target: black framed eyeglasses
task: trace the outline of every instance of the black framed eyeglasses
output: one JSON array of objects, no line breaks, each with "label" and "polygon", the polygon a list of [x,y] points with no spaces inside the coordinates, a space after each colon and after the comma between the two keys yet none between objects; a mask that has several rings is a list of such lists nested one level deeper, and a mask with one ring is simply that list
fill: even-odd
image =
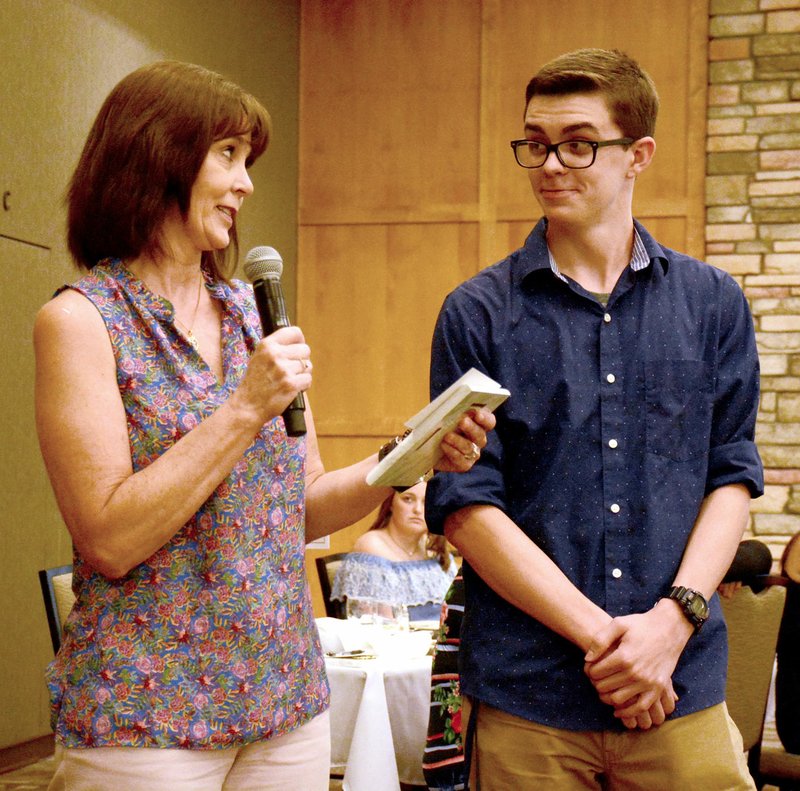
[{"label": "black framed eyeglasses", "polygon": [[610,146],[627,146],[636,141],[632,138],[626,137],[606,141],[568,140],[553,144],[524,139],[510,141],[517,162],[522,168],[532,169],[542,167],[546,161],[551,152],[555,152],[560,163],[565,167],[571,169],[584,169],[590,167],[594,164],[598,148]]}]

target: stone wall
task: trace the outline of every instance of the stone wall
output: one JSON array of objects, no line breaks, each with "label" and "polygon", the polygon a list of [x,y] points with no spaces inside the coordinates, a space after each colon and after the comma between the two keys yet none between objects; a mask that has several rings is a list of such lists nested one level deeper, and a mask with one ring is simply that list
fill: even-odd
[{"label": "stone wall", "polygon": [[790,536],[800,531],[800,0],[709,0],[709,66],[706,205],[706,250],[708,262],[728,270],[741,284],[752,306],[760,352],[762,393],[757,438],[765,469],[766,494],[752,504],[751,533],[769,544],[776,559]]}]

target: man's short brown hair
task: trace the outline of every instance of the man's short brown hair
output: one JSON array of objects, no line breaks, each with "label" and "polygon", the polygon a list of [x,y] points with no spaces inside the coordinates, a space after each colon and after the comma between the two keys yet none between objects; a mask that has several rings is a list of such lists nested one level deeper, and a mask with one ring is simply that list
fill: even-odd
[{"label": "man's short brown hair", "polygon": [[529,82],[526,91],[526,108],[532,97],[539,95],[562,95],[580,93],[600,93],[605,97],[612,117],[624,136],[636,139],[654,134],[659,102],[655,86],[650,76],[631,58],[621,51],[590,48],[566,53],[544,65]]}]

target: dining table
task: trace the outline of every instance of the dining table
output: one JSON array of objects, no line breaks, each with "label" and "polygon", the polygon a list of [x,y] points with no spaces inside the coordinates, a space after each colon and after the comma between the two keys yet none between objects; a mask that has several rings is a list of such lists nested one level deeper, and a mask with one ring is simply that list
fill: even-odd
[{"label": "dining table", "polygon": [[[343,773],[343,791],[399,791],[401,783],[426,787],[422,765],[429,716],[433,629],[425,626],[409,631],[376,633],[350,626],[327,624],[328,632],[320,628],[323,646],[326,650],[325,665],[331,691],[331,768],[333,774]],[[331,644],[331,629],[339,630],[338,639]]]}]

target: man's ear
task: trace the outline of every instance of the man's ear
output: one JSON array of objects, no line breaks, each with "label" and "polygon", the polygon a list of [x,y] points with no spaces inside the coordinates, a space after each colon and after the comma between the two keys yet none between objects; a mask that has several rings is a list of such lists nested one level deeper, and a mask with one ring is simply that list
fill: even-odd
[{"label": "man's ear", "polygon": [[629,150],[633,155],[634,158],[628,173],[629,177],[634,178],[644,171],[650,164],[655,153],[656,147],[656,141],[651,137],[647,136],[638,139],[632,143]]}]

